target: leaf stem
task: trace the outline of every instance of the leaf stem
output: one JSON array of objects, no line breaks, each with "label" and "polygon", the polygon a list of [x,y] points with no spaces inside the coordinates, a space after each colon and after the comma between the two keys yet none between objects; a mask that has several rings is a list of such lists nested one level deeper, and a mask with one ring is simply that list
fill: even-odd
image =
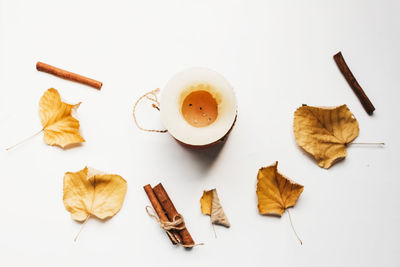
[{"label": "leaf stem", "polygon": [[25,142],[34,137],[43,131],[43,129],[41,129],[41,130],[25,139],[21,141],[14,145],[7,148],[5,149],[8,151]]},{"label": "leaf stem", "polygon": [[349,145],[353,144],[358,145],[373,145],[382,146],[386,144],[383,142],[352,142],[347,145]]},{"label": "leaf stem", "polygon": [[[214,224],[211,222],[211,224],[212,226],[215,238],[217,238],[217,234],[216,233]],[[211,219],[209,220],[211,221]]]},{"label": "leaf stem", "polygon": [[287,211],[288,213],[291,226],[292,229],[297,238],[301,245],[303,244],[303,243],[299,236],[295,230],[295,229],[292,222],[291,215],[289,209],[287,209]]},{"label": "leaf stem", "polygon": [[86,218],[84,222],[83,222],[79,231],[75,237],[74,240],[74,242],[76,242],[78,237],[79,237],[80,234],[87,222],[90,216],[90,213]]}]

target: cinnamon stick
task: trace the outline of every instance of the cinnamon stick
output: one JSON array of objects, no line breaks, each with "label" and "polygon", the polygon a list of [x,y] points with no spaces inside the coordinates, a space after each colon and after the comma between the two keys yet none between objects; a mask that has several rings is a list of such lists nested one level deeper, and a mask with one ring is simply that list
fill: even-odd
[{"label": "cinnamon stick", "polygon": [[102,86],[102,82],[77,74],[58,68],[41,62],[37,62],[36,67],[37,70],[40,71],[55,75],[55,76],[69,80],[84,84],[95,88],[99,90],[100,90]]},{"label": "cinnamon stick", "polygon": [[[153,186],[153,190],[156,196],[164,210],[165,210],[168,217],[171,221],[173,220],[175,216],[179,216],[179,214],[164,188],[162,184],[160,183],[154,187]],[[183,229],[178,231],[182,239],[182,244],[187,245],[191,246],[195,244],[189,232],[186,227]]]},{"label": "cinnamon stick", "polygon": [[[165,221],[170,221],[167,217],[156,196],[155,195],[153,190],[150,184],[144,186],[144,189],[150,201],[160,220]],[[182,239],[181,238],[177,232],[173,230],[171,230],[172,233],[178,242]],[[174,240],[168,235],[168,236],[173,244],[177,244],[178,243]]]},{"label": "cinnamon stick", "polygon": [[366,111],[369,115],[373,115],[372,114],[375,109],[375,108],[364,91],[358,83],[356,79],[349,68],[344,59],[341,52],[339,51],[335,56],[334,54],[334,59],[338,67],[348,83],[360,101]]}]

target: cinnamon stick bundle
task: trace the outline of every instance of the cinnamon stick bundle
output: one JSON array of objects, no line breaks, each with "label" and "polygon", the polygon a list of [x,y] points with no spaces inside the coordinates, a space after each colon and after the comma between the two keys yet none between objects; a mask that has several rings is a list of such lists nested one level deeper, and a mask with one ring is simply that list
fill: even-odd
[{"label": "cinnamon stick bundle", "polygon": [[356,79],[349,68],[344,59],[341,52],[339,51],[335,56],[334,54],[334,59],[338,67],[348,83],[360,101],[366,111],[369,115],[373,115],[372,114],[375,109],[375,108],[362,88],[358,83]]},{"label": "cinnamon stick bundle", "polygon": [[[144,189],[150,201],[160,220],[165,221],[170,221],[167,217],[156,196],[155,195],[153,190],[150,184],[144,186]],[[173,230],[171,230],[172,234],[174,235],[175,239],[171,238],[168,234],[168,236],[173,244],[178,244],[176,243],[181,242],[181,238],[177,232]]]},{"label": "cinnamon stick bundle", "polygon": [[93,87],[99,90],[100,90],[102,86],[102,82],[77,74],[58,68],[41,62],[37,62],[36,67],[38,71],[40,71],[55,75],[55,76],[80,83]]},{"label": "cinnamon stick bundle", "polygon": [[[161,183],[160,183],[154,187],[153,190],[158,200],[159,200],[161,205],[165,211],[168,217],[171,221],[177,216],[180,216],[174,205],[168,195],[166,191]],[[193,246],[195,243],[186,227],[185,228],[181,230],[177,230],[182,239],[182,243],[185,245],[189,246]]]}]

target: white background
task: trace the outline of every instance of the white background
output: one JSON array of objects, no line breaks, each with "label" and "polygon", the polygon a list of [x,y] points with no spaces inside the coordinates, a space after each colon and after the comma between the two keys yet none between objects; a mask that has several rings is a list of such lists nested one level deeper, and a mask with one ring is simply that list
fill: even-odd
[{"label": "white background", "polygon": [[[0,266],[228,266],[400,266],[400,189],[399,133],[400,1],[319,1],[100,1],[11,1],[0,1]],[[191,151],[182,147],[167,134],[153,134],[140,131],[134,125],[131,113],[134,102],[147,91],[163,86],[174,73],[191,66],[209,67],[224,75],[234,88],[238,99],[238,121],[224,147],[207,151]],[[387,143],[384,148],[352,145],[348,150],[348,157],[328,170],[322,169],[296,145],[292,129],[293,113],[302,103],[321,106],[348,105],[360,123],[358,142],[378,141]],[[86,165],[124,177],[128,183],[128,190],[122,210],[109,221],[89,220],[77,242],[72,241],[81,226],[71,219],[62,202],[62,180],[65,172],[81,170]],[[50,86],[58,89],[63,99],[71,103],[83,102],[78,112],[83,137],[88,141],[84,145],[66,150],[45,145],[41,135],[8,152],[3,149],[41,129],[38,113],[38,100]],[[255,179],[259,168],[273,164],[277,159],[281,172],[306,187],[297,204],[291,211],[295,227],[305,243],[300,247],[291,229],[287,212],[281,219],[258,215]],[[162,181],[177,208],[185,217],[188,228],[195,240],[206,244],[189,251],[172,245],[153,220],[146,215],[144,207],[150,203],[141,187],[148,183],[154,185]],[[208,216],[201,215],[199,201],[203,190],[215,187],[232,225],[231,229],[216,226],[218,238],[214,238]],[[332,57],[339,49],[376,108],[374,115],[368,116],[340,73]],[[35,65],[38,60],[100,80],[105,84],[100,91],[36,71]],[[138,117],[145,127],[162,128],[158,113],[145,103],[139,107]]]}]

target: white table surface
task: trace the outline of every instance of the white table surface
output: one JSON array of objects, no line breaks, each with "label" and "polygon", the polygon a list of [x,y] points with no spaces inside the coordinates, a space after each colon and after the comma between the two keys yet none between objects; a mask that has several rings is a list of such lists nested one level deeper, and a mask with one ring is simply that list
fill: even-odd
[{"label": "white table surface", "polygon": [[[0,266],[332,266],[400,266],[400,164],[399,91],[400,77],[400,1],[319,1],[89,1],[32,1],[2,0],[0,7]],[[136,99],[149,90],[163,86],[174,73],[191,66],[209,67],[224,75],[234,87],[238,101],[238,121],[224,147],[201,152],[186,150],[167,134],[153,134],[139,131],[133,123],[132,108]],[[348,105],[360,123],[359,141],[386,142],[385,148],[353,146],[348,149],[348,157],[328,170],[322,169],[296,145],[292,129],[294,110],[303,103],[321,106]],[[65,172],[81,170],[86,165],[124,177],[128,183],[128,190],[122,210],[109,221],[89,220],[76,244],[73,240],[81,225],[71,219],[62,202],[62,180]],[[40,129],[37,101],[50,86],[58,89],[63,99],[71,103],[83,102],[78,112],[82,135],[88,141],[81,146],[66,150],[45,145],[40,135],[7,153],[4,149]],[[306,186],[296,206],[291,212],[295,226],[304,243],[301,247],[291,230],[287,212],[281,219],[258,215],[255,179],[259,168],[273,164],[277,159],[281,173]],[[153,185],[162,181],[177,208],[185,217],[188,228],[195,240],[206,244],[189,251],[173,246],[157,225],[144,211],[149,202],[142,188],[147,182]],[[214,238],[208,216],[201,215],[199,201],[203,189],[215,188],[232,225],[231,229],[216,226],[218,238]],[[332,57],[340,49],[352,71],[376,107],[374,115],[368,116],[340,73]],[[38,60],[100,80],[105,84],[101,91],[36,71],[35,65]],[[138,116],[146,127],[162,127],[158,112],[142,104]]]}]

